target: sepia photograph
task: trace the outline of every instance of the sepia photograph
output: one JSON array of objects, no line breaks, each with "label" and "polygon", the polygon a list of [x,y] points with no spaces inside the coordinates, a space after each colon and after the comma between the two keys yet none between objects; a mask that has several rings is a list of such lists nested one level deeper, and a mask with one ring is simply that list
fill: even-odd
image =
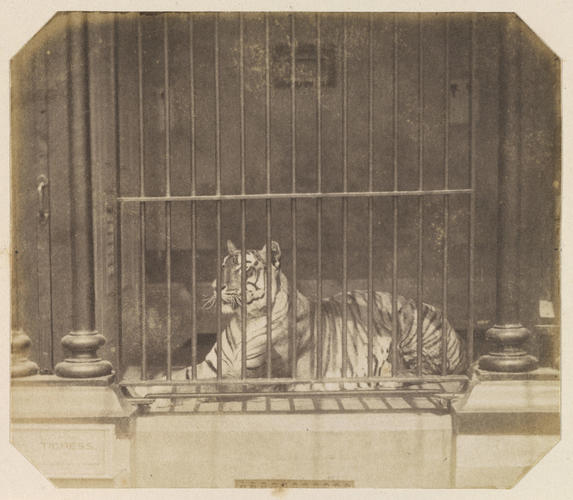
[{"label": "sepia photograph", "polygon": [[516,12],[102,12],[58,11],[10,59],[10,238],[11,280],[10,443],[57,488],[430,488],[435,489],[512,488],[561,440],[561,271],[562,59]]}]

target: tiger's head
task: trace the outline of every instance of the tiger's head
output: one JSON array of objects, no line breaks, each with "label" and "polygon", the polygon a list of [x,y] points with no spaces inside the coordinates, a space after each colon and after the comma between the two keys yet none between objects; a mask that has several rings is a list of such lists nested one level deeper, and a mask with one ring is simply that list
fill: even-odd
[{"label": "tiger's head", "polygon": [[[205,300],[204,308],[209,309],[215,305],[219,292],[221,303],[221,310],[223,314],[240,314],[242,301],[241,284],[241,275],[243,267],[241,263],[241,250],[236,248],[232,241],[227,240],[227,254],[223,259],[221,273],[221,286],[217,287],[217,279],[212,282],[213,293]],[[265,244],[260,250],[246,249],[245,254],[246,309],[248,316],[256,316],[266,314],[267,300],[267,274],[269,266],[267,264],[267,249]],[[271,248],[271,281],[272,285],[271,300],[275,298],[280,286],[280,261],[281,251],[277,242],[272,241]]]}]

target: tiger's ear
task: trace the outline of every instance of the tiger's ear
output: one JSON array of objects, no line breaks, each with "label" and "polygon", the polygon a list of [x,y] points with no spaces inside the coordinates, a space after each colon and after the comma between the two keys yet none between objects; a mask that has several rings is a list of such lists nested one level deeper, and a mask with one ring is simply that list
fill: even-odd
[{"label": "tiger's ear", "polygon": [[[271,246],[271,261],[273,265],[277,268],[280,266],[280,262],[281,252],[279,244],[275,241],[272,241]],[[260,253],[265,260],[267,256],[267,248],[265,244],[260,251]]]},{"label": "tiger's ear", "polygon": [[233,254],[233,253],[237,252],[237,249],[231,240],[227,240],[227,250],[229,254]]}]

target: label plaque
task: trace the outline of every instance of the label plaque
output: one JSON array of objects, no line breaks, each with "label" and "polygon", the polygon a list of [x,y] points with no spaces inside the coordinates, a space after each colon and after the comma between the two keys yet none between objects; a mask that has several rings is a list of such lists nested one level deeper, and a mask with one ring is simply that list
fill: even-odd
[{"label": "label plaque", "polygon": [[48,478],[113,478],[113,470],[114,424],[13,424],[11,428],[11,440],[14,446],[35,466]]},{"label": "label plaque", "polygon": [[268,488],[272,489],[287,488],[354,488],[354,481],[350,480],[332,480],[328,479],[324,480],[311,480],[289,479],[235,479],[235,488]]}]

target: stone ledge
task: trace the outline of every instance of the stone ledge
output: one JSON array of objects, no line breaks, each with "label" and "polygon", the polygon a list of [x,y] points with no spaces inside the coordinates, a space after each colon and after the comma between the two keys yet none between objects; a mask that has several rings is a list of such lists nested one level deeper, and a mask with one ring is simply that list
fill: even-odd
[{"label": "stone ledge", "polygon": [[[61,380],[31,380],[24,383],[13,384],[10,395],[10,414],[13,423],[65,423],[71,425],[75,423],[115,423],[118,437],[130,435],[131,418],[137,410],[126,402],[115,386],[110,386],[108,382],[104,383],[100,380],[92,380],[90,385],[84,378],[79,384],[65,378],[65,383],[61,383]],[[35,376],[27,378],[43,378],[47,376]]]},{"label": "stone ledge", "polygon": [[559,414],[560,408],[560,380],[519,380],[500,380],[480,381],[476,383],[466,396],[462,399],[453,403],[452,407],[455,415],[462,415],[470,413],[533,413],[546,412]]},{"label": "stone ledge", "polygon": [[459,434],[488,435],[492,434],[501,435],[560,435],[560,413],[548,412],[506,413],[490,413],[478,412],[464,414],[463,417],[454,418],[454,433]]},{"label": "stone ledge", "polygon": [[558,370],[552,368],[544,367],[529,372],[519,373],[514,373],[510,372],[506,373],[502,372],[493,372],[477,368],[475,370],[475,376],[481,381],[510,381],[533,380],[560,380],[560,374]]},{"label": "stone ledge", "polygon": [[137,416],[137,426],[139,431],[147,432],[159,428],[163,434],[181,433],[182,429],[191,428],[195,432],[227,432],[231,429],[252,432],[317,432],[321,431],[358,433],[384,430],[389,432],[416,431],[429,431],[433,430],[446,431],[451,431],[451,420],[449,415],[445,414],[441,415],[411,411],[406,413],[367,413],[353,414],[349,412],[337,414],[319,413],[274,415],[270,414],[199,414],[153,413]]},{"label": "stone ledge", "polygon": [[115,380],[115,374],[114,373],[102,377],[90,378],[65,378],[50,374],[39,374],[26,377],[12,378],[11,383],[12,387],[27,386],[37,386],[39,385],[48,386],[109,386]]}]

